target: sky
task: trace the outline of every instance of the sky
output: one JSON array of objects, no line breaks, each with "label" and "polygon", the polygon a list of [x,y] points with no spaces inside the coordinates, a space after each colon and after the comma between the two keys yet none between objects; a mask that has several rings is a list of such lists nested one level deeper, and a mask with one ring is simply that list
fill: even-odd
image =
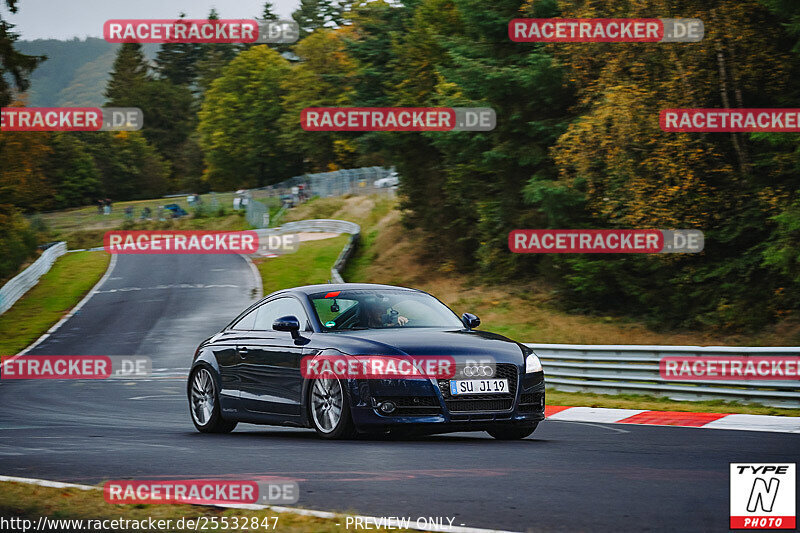
[{"label": "sky", "polygon": [[[221,18],[253,18],[261,15],[265,0],[64,0],[19,0],[17,4],[18,10],[16,14],[11,14],[5,6],[5,2],[0,1],[0,13],[4,19],[15,25],[14,31],[19,34],[21,40],[47,39],[51,38],[65,40],[75,37],[102,37],[103,23],[109,19],[168,19],[177,17],[181,12],[185,12],[188,18],[206,18],[212,7],[216,8]],[[282,18],[289,18],[290,14],[299,6],[300,0],[272,0],[275,12]]]}]

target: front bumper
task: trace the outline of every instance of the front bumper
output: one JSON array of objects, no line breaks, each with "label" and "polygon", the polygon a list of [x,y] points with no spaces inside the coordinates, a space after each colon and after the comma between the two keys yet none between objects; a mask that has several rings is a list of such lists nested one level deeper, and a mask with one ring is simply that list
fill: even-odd
[{"label": "front bumper", "polygon": [[[398,430],[431,433],[459,431],[478,431],[512,425],[532,425],[544,419],[545,387],[542,373],[528,374],[514,365],[517,369],[514,376],[509,375],[511,394],[503,395],[483,395],[473,398],[450,398],[445,379],[440,383],[433,379],[351,380],[348,384],[353,419],[356,426],[361,432],[378,432]],[[377,406],[384,401],[392,401],[397,407],[392,414],[383,414]]]}]

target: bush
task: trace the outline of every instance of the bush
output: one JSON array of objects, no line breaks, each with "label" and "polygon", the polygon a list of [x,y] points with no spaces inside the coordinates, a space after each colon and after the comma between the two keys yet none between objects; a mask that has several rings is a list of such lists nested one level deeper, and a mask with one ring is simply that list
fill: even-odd
[{"label": "bush", "polygon": [[15,276],[20,266],[27,260],[35,255],[37,240],[36,234],[18,210],[13,206],[6,204],[0,204],[0,251],[0,280],[7,280]]}]

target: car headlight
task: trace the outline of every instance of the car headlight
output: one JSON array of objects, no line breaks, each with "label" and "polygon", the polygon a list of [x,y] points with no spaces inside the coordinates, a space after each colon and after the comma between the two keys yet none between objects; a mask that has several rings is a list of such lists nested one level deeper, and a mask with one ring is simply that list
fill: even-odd
[{"label": "car headlight", "polygon": [[526,373],[540,372],[543,370],[542,365],[538,357],[534,354],[530,354],[526,359]]}]

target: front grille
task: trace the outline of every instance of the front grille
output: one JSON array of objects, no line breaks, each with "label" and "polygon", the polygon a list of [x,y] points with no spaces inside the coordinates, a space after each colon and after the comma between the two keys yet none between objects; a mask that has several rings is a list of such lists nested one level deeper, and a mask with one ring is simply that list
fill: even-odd
[{"label": "front grille", "polygon": [[452,400],[445,402],[449,411],[454,412],[490,411],[505,411],[511,409],[514,400],[508,399],[468,400]]},{"label": "front grille", "polygon": [[429,396],[394,396],[392,397],[385,397],[375,398],[376,403],[387,401],[392,401],[397,407],[394,412],[388,415],[380,413],[385,416],[420,416],[437,415],[441,413],[441,409],[438,398]]},{"label": "front grille", "polygon": [[495,378],[508,380],[510,394],[501,394],[493,393],[469,395],[464,397],[454,397],[450,395],[449,380],[439,380],[438,383],[445,400],[446,407],[451,412],[496,411],[506,411],[512,409],[517,390],[517,366],[509,363],[497,363]]}]

